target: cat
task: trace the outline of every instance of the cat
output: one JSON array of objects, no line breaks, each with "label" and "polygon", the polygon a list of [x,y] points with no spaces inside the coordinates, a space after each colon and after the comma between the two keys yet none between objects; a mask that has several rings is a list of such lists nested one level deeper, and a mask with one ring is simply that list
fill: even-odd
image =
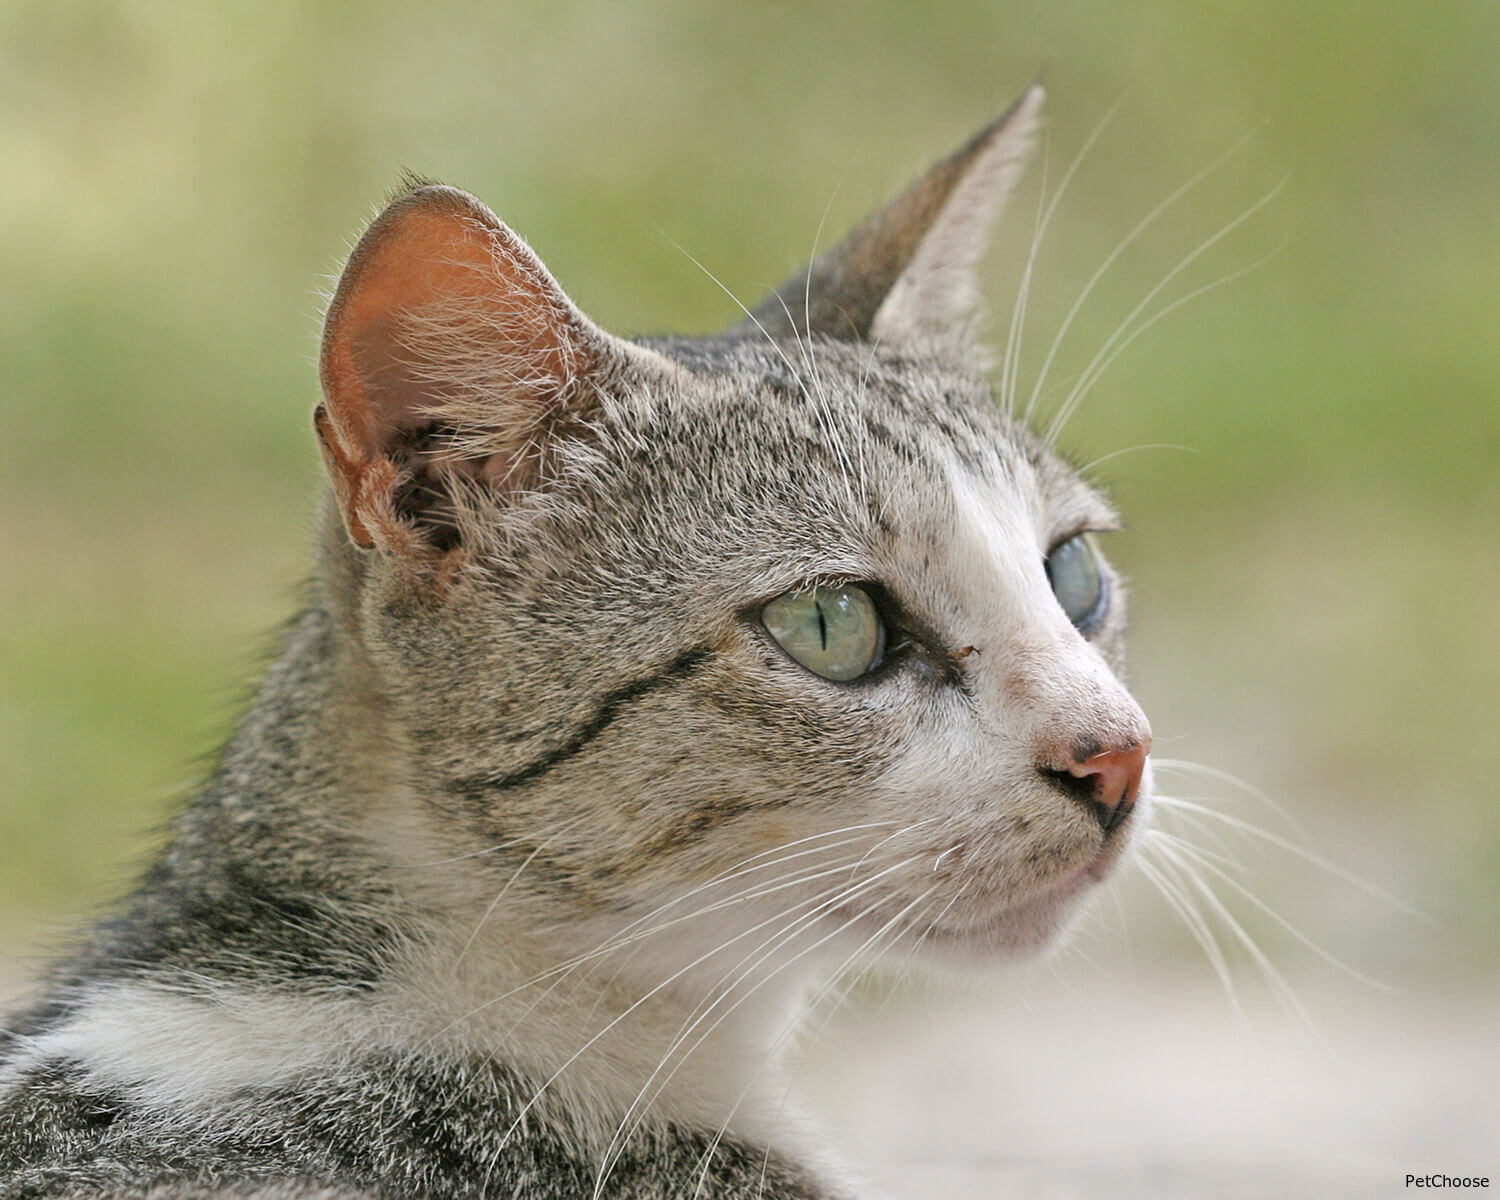
[{"label": "cat", "polygon": [[777,1053],[820,988],[875,957],[987,965],[1053,944],[1094,885],[1123,862],[1150,815],[1150,725],[1121,682],[1125,591],[1095,543],[1117,520],[1107,501],[996,403],[974,335],[977,261],[1039,127],[1038,88],[719,336],[625,341],[581,314],[521,238],[466,192],[412,178],[352,251],[326,315],[314,425],[329,484],[311,584],[251,705],[135,893],[90,932],[0,1033],[0,1197],[752,1197],[829,1200],[858,1194],[788,1095]]}]

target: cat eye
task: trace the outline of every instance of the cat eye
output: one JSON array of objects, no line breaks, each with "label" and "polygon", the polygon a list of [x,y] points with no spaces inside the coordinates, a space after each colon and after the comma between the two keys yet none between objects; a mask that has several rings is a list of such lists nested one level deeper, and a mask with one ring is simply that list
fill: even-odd
[{"label": "cat eye", "polygon": [[1105,604],[1105,581],[1090,534],[1080,533],[1058,544],[1045,559],[1046,573],[1059,603],[1072,623],[1082,630],[1096,623],[1102,615]]},{"label": "cat eye", "polygon": [[823,678],[846,683],[864,675],[880,662],[885,645],[885,628],[875,604],[867,592],[855,585],[821,586],[786,593],[765,604],[760,618],[768,632],[795,661]]}]

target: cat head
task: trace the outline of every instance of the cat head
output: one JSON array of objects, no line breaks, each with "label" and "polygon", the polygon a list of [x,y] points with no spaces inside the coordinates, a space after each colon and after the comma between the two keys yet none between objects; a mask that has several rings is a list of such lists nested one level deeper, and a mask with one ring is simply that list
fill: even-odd
[{"label": "cat head", "polygon": [[682,948],[725,938],[725,928],[787,930],[845,952],[866,943],[989,959],[1047,943],[1084,892],[1123,855],[1147,809],[1149,725],[1121,682],[1124,591],[1091,536],[1117,523],[1109,503],[997,405],[972,340],[976,262],[1033,137],[1042,95],[1038,89],[718,337],[629,341],[604,332],[575,307],[530,249],[479,201],[449,187],[414,185],[378,216],[353,252],[327,316],[316,426],[341,523],[327,543],[334,602],[381,703],[403,779],[458,852],[486,849],[461,868],[517,881],[506,901],[588,925],[666,915]]}]

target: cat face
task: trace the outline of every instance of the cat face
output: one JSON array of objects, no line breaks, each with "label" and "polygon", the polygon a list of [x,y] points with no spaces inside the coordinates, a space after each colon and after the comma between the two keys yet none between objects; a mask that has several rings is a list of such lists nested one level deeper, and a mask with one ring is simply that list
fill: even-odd
[{"label": "cat face", "polygon": [[[400,733],[414,794],[460,850],[497,847],[463,868],[515,883],[514,902],[574,930],[668,929],[678,957],[747,936],[778,956],[892,951],[986,960],[1046,945],[1088,888],[1117,863],[1146,815],[1148,723],[1121,683],[1124,589],[1086,535],[1115,525],[1107,503],[997,405],[964,340],[983,231],[1014,177],[1041,99],[1036,91],[724,337],[624,343],[580,315],[527,248],[479,203],[450,189],[419,187],[391,206],[357,248],[329,315],[318,426],[346,534],[333,546],[354,632]],[[851,649],[825,668],[829,613],[842,604]]]}]

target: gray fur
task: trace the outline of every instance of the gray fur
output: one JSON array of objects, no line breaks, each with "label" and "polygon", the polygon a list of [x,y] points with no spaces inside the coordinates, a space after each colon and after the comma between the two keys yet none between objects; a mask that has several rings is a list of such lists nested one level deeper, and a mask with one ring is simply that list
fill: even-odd
[{"label": "gray fur", "polygon": [[[542,1200],[573,1200],[593,1188],[593,1169],[569,1146],[567,1137],[540,1121],[497,1153],[494,1127],[524,1104],[531,1087],[492,1063],[437,1064],[416,1059],[374,1058],[306,1077],[274,1091],[233,1098],[211,1112],[169,1125],[132,1107],[124,1098],[81,1085],[63,1064],[30,1071],[0,1103],[0,1128],[6,1129],[5,1196],[108,1195],[122,1197],[253,1196],[260,1200],[346,1196],[466,1197],[485,1193]],[[712,1133],[667,1128],[644,1139],[614,1168],[609,1195],[624,1200],[646,1200],[683,1194],[683,1180],[697,1179]],[[764,1194],[809,1200],[826,1194],[796,1167],[732,1140],[718,1144],[710,1159],[706,1188],[709,1195],[753,1196],[763,1175],[768,1183]]]},{"label": "gray fur", "polygon": [[[241,1197],[836,1197],[850,1194],[811,1135],[775,1121],[785,1092],[768,1065],[809,992],[880,953],[982,960],[1024,953],[1055,938],[1078,892],[1123,855],[1138,820],[1109,837],[1051,767],[1150,734],[1119,682],[1124,611],[1117,579],[1106,621],[1082,638],[1057,611],[1040,564],[1059,539],[1113,521],[1106,503],[998,407],[967,353],[918,318],[879,345],[807,325],[627,344],[591,327],[514,235],[469,197],[422,185],[401,198],[358,250],[331,313],[319,429],[333,481],[307,604],[215,770],[176,821],[171,844],[121,911],[97,926],[0,1040],[0,1196]],[[883,274],[815,273],[804,315],[859,306],[873,317],[898,285],[919,297],[970,271],[977,254],[943,197],[1008,186],[1017,150],[1000,123],[856,236],[840,262],[897,262]],[[903,640],[877,678],[833,686],[789,660],[758,622],[759,606],[787,590],[840,579],[881,585],[900,614]],[[407,269],[378,239],[400,236],[401,213],[457,215],[481,265],[462,287],[494,277],[506,301],[481,317],[428,298],[386,318],[363,313],[360,272]],[[939,196],[913,225],[915,192]]]}]

